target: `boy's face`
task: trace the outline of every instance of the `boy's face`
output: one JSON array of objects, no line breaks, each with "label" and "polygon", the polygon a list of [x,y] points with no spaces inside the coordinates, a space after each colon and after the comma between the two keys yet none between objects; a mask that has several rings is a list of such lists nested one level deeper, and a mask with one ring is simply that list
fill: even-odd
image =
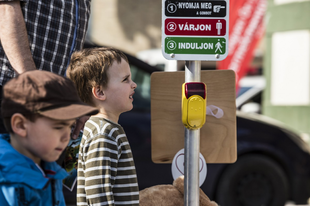
[{"label": "boy's face", "polygon": [[47,162],[51,162],[56,161],[65,149],[69,143],[70,137],[71,129],[75,122],[75,120],[55,120],[45,117],[39,117],[32,123],[29,119],[27,122],[27,138],[26,145],[24,145],[26,154],[24,154],[33,160],[37,163],[39,163],[41,159]]},{"label": "boy's face", "polygon": [[120,64],[115,61],[108,71],[108,78],[109,78],[107,86],[104,90],[106,97],[105,102],[105,106],[107,106],[108,111],[114,115],[119,115],[124,112],[129,111],[133,108],[133,103],[132,105],[133,100],[134,90],[137,86],[137,84],[131,80],[131,73],[129,65],[123,58]]}]

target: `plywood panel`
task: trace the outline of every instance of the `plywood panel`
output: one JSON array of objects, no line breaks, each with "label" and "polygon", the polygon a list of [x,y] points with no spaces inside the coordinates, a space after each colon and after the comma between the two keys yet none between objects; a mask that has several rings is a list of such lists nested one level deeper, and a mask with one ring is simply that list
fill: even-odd
[{"label": "plywood panel", "polygon": [[[235,72],[227,70],[219,71],[201,71],[201,81],[207,85],[207,105],[214,105],[220,108],[224,111],[224,116],[218,119],[212,116],[207,115],[205,125],[201,128],[200,147],[200,151],[204,157],[207,163],[230,163],[235,162],[237,157],[236,138],[236,116],[235,93]],[[182,122],[181,115],[181,108],[182,86],[185,80],[185,72],[157,72],[152,74],[151,79],[151,121],[152,143],[152,160],[156,163],[171,163],[175,154],[184,147],[184,136],[185,128]]]}]

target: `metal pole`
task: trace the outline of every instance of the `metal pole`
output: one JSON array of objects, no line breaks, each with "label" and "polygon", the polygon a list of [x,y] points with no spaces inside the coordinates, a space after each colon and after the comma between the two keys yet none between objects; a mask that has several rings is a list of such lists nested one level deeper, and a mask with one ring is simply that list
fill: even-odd
[{"label": "metal pole", "polygon": [[[184,177],[185,175],[184,182],[184,206],[199,206],[199,160],[200,138],[200,129],[192,130],[185,128],[185,146]],[[201,76],[201,61],[186,61],[185,70],[185,82],[200,82]]]},{"label": "metal pole", "polygon": [[186,61],[185,68],[185,82],[200,82],[201,80],[201,61]]}]

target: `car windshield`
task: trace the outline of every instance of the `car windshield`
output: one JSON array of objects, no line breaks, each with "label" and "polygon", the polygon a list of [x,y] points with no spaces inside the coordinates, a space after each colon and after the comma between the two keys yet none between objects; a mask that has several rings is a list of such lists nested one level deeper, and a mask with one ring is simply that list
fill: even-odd
[{"label": "car windshield", "polygon": [[132,80],[138,85],[136,89],[135,90],[133,105],[134,105],[134,109],[144,109],[142,110],[149,109],[150,107],[150,74],[142,70],[131,64],[130,65],[132,76]]},{"label": "car windshield", "polygon": [[253,87],[239,87],[237,94],[237,97],[241,96],[243,94],[252,88]]}]

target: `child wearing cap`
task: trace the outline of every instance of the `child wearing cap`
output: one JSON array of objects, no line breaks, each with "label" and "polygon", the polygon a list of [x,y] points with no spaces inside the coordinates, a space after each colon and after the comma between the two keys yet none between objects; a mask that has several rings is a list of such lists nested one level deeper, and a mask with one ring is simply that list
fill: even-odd
[{"label": "child wearing cap", "polygon": [[95,48],[91,49],[86,49],[73,53],[69,66],[67,70],[67,75],[75,84],[82,101],[98,108],[99,112],[97,115],[91,116],[85,125],[79,152],[77,187],[77,201],[78,205],[123,205],[139,206],[139,190],[137,180],[135,167],[130,146],[123,128],[118,124],[118,120],[121,113],[129,111],[133,108],[133,97],[134,91],[137,86],[131,79],[131,72],[127,58],[121,51],[111,48]]},{"label": "child wearing cap", "polygon": [[49,72],[37,70],[26,72],[11,80],[3,86],[3,96],[1,109],[3,121],[10,135],[0,135],[0,205],[65,205],[62,189],[62,181],[67,175],[66,171],[55,162],[66,147],[70,139],[71,126],[75,123],[76,118],[86,115],[96,114],[99,111],[94,107],[87,105],[81,101],[71,80]]}]

